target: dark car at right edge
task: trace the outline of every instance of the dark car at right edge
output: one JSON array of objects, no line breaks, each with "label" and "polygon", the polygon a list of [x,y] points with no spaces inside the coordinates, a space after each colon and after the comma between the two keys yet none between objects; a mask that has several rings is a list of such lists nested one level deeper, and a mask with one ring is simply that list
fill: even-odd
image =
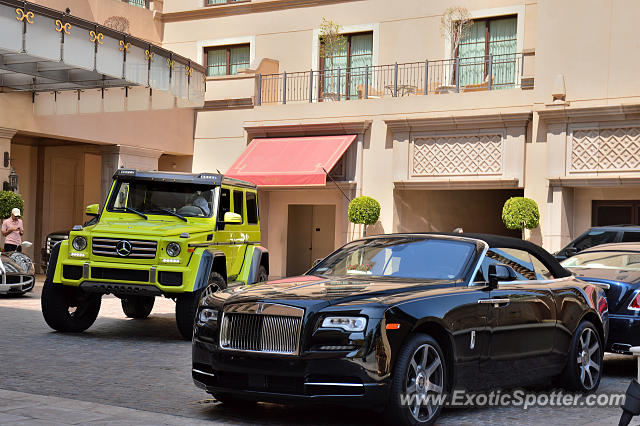
[{"label": "dark car at right edge", "polygon": [[433,425],[443,406],[437,400],[455,390],[477,391],[547,383],[556,378],[565,388],[580,392],[593,392],[600,383],[604,345],[608,330],[607,303],[602,287],[573,278],[549,253],[530,243],[512,238],[475,234],[395,234],[370,237],[352,242],[335,251],[302,276],[232,288],[206,296],[201,301],[194,326],[192,374],[195,384],[225,404],[246,400],[286,403],[317,402],[360,406],[384,412],[392,424]]}]

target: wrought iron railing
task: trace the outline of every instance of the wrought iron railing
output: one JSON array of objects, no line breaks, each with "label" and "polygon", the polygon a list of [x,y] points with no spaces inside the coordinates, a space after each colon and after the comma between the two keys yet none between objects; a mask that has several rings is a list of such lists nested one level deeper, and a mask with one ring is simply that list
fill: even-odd
[{"label": "wrought iron railing", "polygon": [[524,55],[520,53],[463,58],[385,65],[330,69],[328,70],[257,75],[256,105],[295,102],[344,101],[342,100],[439,94],[454,92],[473,92],[506,89],[522,87],[523,65]]}]

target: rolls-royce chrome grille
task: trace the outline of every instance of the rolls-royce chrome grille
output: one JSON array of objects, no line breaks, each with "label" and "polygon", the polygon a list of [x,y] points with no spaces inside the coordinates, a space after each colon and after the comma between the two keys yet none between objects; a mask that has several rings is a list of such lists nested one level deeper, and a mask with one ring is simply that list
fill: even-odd
[{"label": "rolls-royce chrome grille", "polygon": [[298,354],[302,321],[304,313],[303,309],[276,304],[264,303],[244,303],[228,306],[223,313],[220,335],[220,346],[224,349],[253,352],[293,355]]},{"label": "rolls-royce chrome grille", "polygon": [[156,257],[157,241],[119,239],[103,238],[92,238],[92,253],[95,255],[111,257],[117,257],[143,259],[152,259]]}]

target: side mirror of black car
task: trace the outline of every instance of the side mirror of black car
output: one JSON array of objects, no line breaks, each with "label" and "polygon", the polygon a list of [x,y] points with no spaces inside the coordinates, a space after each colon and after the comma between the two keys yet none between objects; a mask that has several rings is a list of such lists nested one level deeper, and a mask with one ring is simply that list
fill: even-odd
[{"label": "side mirror of black car", "polygon": [[578,252],[578,250],[574,247],[568,247],[563,250],[564,254],[566,257],[570,257],[575,256]]},{"label": "side mirror of black car", "polygon": [[502,264],[489,264],[488,274],[489,284],[490,288],[497,288],[499,282],[512,281],[516,280],[517,276],[514,270],[509,266]]}]

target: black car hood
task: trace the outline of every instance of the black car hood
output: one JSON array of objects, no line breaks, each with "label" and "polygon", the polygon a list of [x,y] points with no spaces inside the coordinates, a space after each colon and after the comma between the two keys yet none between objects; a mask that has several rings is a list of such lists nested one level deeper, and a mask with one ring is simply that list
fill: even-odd
[{"label": "black car hood", "polygon": [[408,299],[417,293],[455,285],[456,281],[446,280],[426,280],[422,281],[404,280],[367,279],[363,277],[325,278],[317,276],[299,276],[250,285],[237,286],[215,295],[216,299],[224,299],[224,304],[255,300],[266,301],[297,301],[296,305],[310,305],[322,302],[329,305],[359,301],[376,302],[384,304],[386,299],[393,298],[395,302],[400,294],[407,294]]}]

